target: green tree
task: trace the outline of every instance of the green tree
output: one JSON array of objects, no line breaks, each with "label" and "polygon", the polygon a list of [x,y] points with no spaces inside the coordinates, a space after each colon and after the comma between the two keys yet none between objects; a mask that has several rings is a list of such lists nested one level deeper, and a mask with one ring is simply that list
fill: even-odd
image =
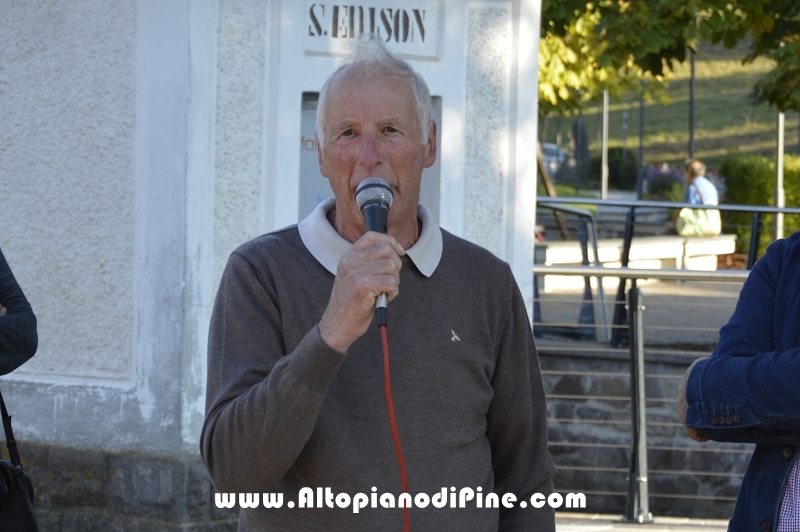
[{"label": "green tree", "polygon": [[775,68],[758,81],[753,90],[752,97],[755,103],[767,102],[781,111],[800,111],[800,3],[795,0],[737,0],[733,2],[724,0],[702,0],[697,16],[699,36],[714,43],[723,42],[726,47],[731,48],[739,41],[749,36],[752,40],[750,51],[743,59],[743,63],[751,62],[760,56],[775,61]]},{"label": "green tree", "polygon": [[563,115],[579,112],[592,101],[597,101],[605,88],[614,96],[645,82],[645,96],[662,96],[663,82],[671,74],[674,61],[682,62],[700,39],[723,43],[730,48],[743,39],[752,39],[752,47],[744,62],[763,56],[776,61],[776,68],[756,84],[752,97],[756,102],[766,101],[782,110],[800,110],[800,2],[793,0],[605,0],[593,2],[577,0],[543,0],[539,72],[540,112],[545,115],[553,113]]}]

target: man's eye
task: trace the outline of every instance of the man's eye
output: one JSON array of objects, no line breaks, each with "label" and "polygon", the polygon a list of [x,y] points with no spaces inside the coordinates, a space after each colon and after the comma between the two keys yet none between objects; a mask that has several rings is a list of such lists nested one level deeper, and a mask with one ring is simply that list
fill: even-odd
[{"label": "man's eye", "polygon": [[354,130],[352,129],[347,129],[342,132],[342,136],[351,136],[355,134]]},{"label": "man's eye", "polygon": [[388,125],[385,129],[385,132],[390,133],[395,133],[399,131],[393,127],[389,126]]}]

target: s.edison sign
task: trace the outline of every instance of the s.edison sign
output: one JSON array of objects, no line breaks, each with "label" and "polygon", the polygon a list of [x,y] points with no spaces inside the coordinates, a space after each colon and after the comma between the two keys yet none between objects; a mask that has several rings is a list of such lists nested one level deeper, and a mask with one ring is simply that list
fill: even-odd
[{"label": "s.edison sign", "polygon": [[353,1],[345,3],[306,0],[306,20],[303,26],[304,34],[304,48],[306,52],[327,53],[334,53],[349,41],[365,34],[372,34],[384,42],[391,51],[399,54],[426,57],[435,57],[437,51],[439,4],[438,0],[399,1],[390,2],[377,0],[361,2]]}]

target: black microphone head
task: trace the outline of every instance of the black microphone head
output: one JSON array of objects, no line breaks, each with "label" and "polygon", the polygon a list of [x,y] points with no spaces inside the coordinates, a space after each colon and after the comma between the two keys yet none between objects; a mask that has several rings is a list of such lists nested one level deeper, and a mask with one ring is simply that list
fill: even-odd
[{"label": "black microphone head", "polygon": [[391,207],[393,200],[393,194],[390,186],[385,180],[374,177],[366,179],[359,184],[356,190],[355,199],[357,205],[362,212],[369,205],[379,205],[387,210]]}]

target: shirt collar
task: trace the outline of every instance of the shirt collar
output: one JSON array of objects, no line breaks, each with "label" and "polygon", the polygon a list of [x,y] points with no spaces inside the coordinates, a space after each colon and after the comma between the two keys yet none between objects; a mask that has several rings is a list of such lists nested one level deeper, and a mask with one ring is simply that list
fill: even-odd
[{"label": "shirt collar", "polygon": [[[335,203],[334,198],[329,198],[320,203],[307,217],[298,224],[298,229],[303,243],[315,259],[327,270],[335,276],[340,258],[352,244],[339,235],[327,219],[327,213],[334,209]],[[422,274],[428,277],[432,275],[440,262],[442,251],[442,240],[441,231],[426,206],[420,203],[418,209],[418,219],[422,226],[422,230],[417,241],[405,252]]]}]

